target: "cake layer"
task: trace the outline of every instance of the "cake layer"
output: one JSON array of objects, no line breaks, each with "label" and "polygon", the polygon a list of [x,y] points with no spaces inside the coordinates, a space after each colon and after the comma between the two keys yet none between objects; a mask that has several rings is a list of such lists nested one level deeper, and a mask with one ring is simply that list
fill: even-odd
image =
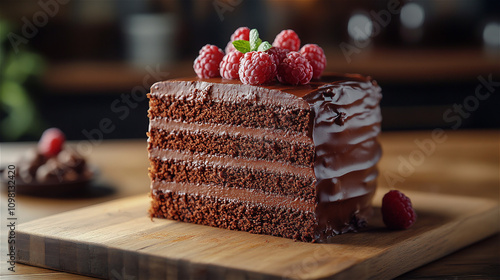
[{"label": "cake layer", "polygon": [[294,109],[275,107],[271,107],[248,102],[245,104],[237,104],[223,101],[207,100],[200,102],[196,100],[180,100],[171,95],[159,96],[151,94],[150,99],[150,107],[149,114],[150,118],[165,118],[173,120],[191,123],[217,123],[237,126],[286,130],[290,130],[305,135],[308,133],[309,125],[301,120],[310,118],[310,111],[302,109]]},{"label": "cake layer", "polygon": [[[301,99],[296,98],[296,96],[303,95],[324,84],[323,82],[313,83],[302,86],[285,86],[281,84],[264,86],[255,86],[243,84],[240,81],[223,79],[219,78],[207,79],[190,78],[184,79],[180,78],[156,83],[151,88],[151,96],[155,97],[172,96],[176,100],[192,100],[201,103],[211,99],[236,104],[253,104],[271,107],[275,106],[281,108],[309,110],[309,105]],[[295,93],[292,95],[283,95],[282,92],[287,90]],[[339,80],[339,76],[335,79]]]},{"label": "cake layer", "polygon": [[152,196],[153,200],[150,216],[160,218],[165,218],[235,230],[247,231],[251,233],[273,235],[305,241],[313,241],[316,227],[316,218],[314,212],[314,204],[301,202],[277,196],[266,196],[256,192],[234,189],[221,189],[208,186],[199,186],[161,183],[153,186]]},{"label": "cake layer", "polygon": [[238,160],[230,157],[223,157],[204,154],[196,154],[153,148],[150,152],[150,159],[151,163],[150,176],[153,181],[185,182],[190,183],[220,185],[226,187],[252,189],[259,190],[264,192],[286,196],[290,196],[309,201],[316,202],[315,181],[314,174],[312,168],[300,167],[282,163],[243,159]]},{"label": "cake layer", "polygon": [[[275,160],[299,165],[312,167],[314,156],[314,146],[310,138],[303,136],[299,136],[279,134],[268,131],[262,132],[262,129],[251,129],[239,127],[237,132],[230,127],[217,125],[190,124],[168,121],[163,121],[161,124],[154,120],[150,125],[149,140],[151,147],[155,148],[213,154],[216,155],[226,155],[234,157],[243,158],[263,159],[271,161]],[[298,141],[301,137],[303,141]]]},{"label": "cake layer", "polygon": [[180,194],[166,191],[168,192],[158,192],[153,195],[152,204],[150,211],[151,217],[158,218],[164,218],[210,226],[233,230],[238,230],[256,234],[263,234],[294,239],[307,242],[315,241],[313,229],[314,227],[315,216],[313,212],[303,212],[291,209],[275,207],[268,208],[258,204],[253,204],[243,201],[234,200],[230,201],[215,197],[205,197],[193,194],[184,193]]},{"label": "cake layer", "polygon": [[258,192],[238,189],[224,188],[213,186],[162,182],[152,182],[152,206],[150,210],[150,216],[158,218],[165,218],[235,230],[241,230],[259,234],[265,234],[295,239],[308,242],[315,241],[325,241],[332,236],[350,231],[355,231],[365,226],[366,218],[372,213],[371,202],[373,193],[362,196],[336,202],[322,203],[318,206],[322,211],[318,216],[315,204],[290,199],[286,197],[267,195]]},{"label": "cake layer", "polygon": [[175,121],[163,118],[155,118],[150,120],[150,128],[160,129],[169,131],[178,130],[207,131],[216,134],[222,135],[226,134],[235,135],[249,135],[255,138],[258,138],[266,140],[285,141],[292,143],[314,145],[311,137],[298,134],[294,132],[286,132],[278,130],[258,128],[252,128],[213,123],[209,124],[197,123],[190,123]]}]

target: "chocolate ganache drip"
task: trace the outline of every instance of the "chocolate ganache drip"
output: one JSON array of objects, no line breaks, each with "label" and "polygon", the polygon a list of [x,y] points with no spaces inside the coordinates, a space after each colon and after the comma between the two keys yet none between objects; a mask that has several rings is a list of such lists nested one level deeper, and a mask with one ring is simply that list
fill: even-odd
[{"label": "chocolate ganache drip", "polygon": [[379,105],[381,98],[380,88],[369,78],[361,78],[357,80],[339,81],[323,85],[302,98],[309,103],[314,114],[314,118],[311,122],[312,128],[312,135],[315,146],[315,158],[314,171],[316,178],[316,190],[318,205],[316,210],[319,239],[323,239],[329,236],[355,229],[356,224],[350,225],[345,224],[346,216],[353,213],[343,213],[342,209],[352,209],[353,207],[339,207],[339,204],[357,205],[355,217],[364,220],[371,214],[371,200],[376,188],[376,179],[378,175],[377,163],[381,156],[381,148],[377,138],[380,132],[381,116]]}]

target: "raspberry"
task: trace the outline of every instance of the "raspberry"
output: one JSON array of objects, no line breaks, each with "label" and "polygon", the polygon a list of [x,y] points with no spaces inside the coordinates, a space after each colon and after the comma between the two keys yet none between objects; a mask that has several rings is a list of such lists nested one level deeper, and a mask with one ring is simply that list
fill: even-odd
[{"label": "raspberry", "polygon": [[322,73],[326,66],[326,57],[322,48],[315,44],[305,44],[300,50],[300,52],[303,56],[307,58],[313,68],[313,78],[318,79],[320,78]]},{"label": "raspberry", "polygon": [[219,66],[221,61],[224,56],[223,51],[216,46],[207,44],[199,51],[199,55],[194,62],[193,68],[195,72],[199,78],[210,78],[219,76]]},{"label": "raspberry", "polygon": [[227,54],[234,51],[237,51],[233,44],[232,45],[232,41],[229,41],[226,46],[225,49],[225,53]]},{"label": "raspberry", "polygon": [[277,47],[273,47],[266,51],[271,57],[271,59],[276,66],[276,72],[275,70],[273,76],[276,76],[277,74],[277,69],[286,56],[288,52],[288,50]]},{"label": "raspberry", "polygon": [[56,128],[49,128],[43,132],[41,138],[38,143],[38,149],[41,154],[48,158],[55,156],[62,150],[63,145],[65,141],[65,135],[60,129]]},{"label": "raspberry", "polygon": [[249,37],[250,29],[247,27],[239,27],[231,36],[231,41],[241,40],[245,40],[249,41]]},{"label": "raspberry", "polygon": [[231,52],[226,54],[223,58],[220,64],[220,74],[223,78],[228,79],[238,79],[239,77],[239,72],[238,74],[240,63],[240,59],[243,57],[243,53],[242,53],[238,51],[233,51]]},{"label": "raspberry", "polygon": [[415,223],[416,219],[416,213],[412,207],[411,200],[401,192],[396,190],[392,190],[384,195],[381,208],[384,224],[390,229],[406,229]]},{"label": "raspberry", "polygon": [[231,52],[236,50],[233,45],[232,42],[238,40],[244,40],[249,41],[249,37],[250,29],[247,27],[240,27],[232,34],[230,40],[227,45],[225,49],[225,53],[227,54]]},{"label": "raspberry", "polygon": [[300,47],[300,40],[297,34],[293,30],[289,29],[288,30],[284,30],[279,33],[276,37],[272,45],[275,47],[279,47],[291,51],[299,51]]},{"label": "raspberry", "polygon": [[272,58],[274,62],[278,65],[286,58],[286,55],[290,52],[286,49],[284,49],[277,47],[273,47],[266,51]]},{"label": "raspberry", "polygon": [[270,81],[274,78],[273,73],[275,66],[272,61],[270,55],[264,52],[254,51],[243,54],[245,55],[240,59],[239,75],[240,79],[242,83],[254,85],[263,84]]},{"label": "raspberry", "polygon": [[278,80],[282,83],[286,83],[294,85],[303,84],[307,84],[312,78],[313,73],[313,69],[311,65],[306,58],[302,56],[299,52],[293,52],[288,53],[286,57],[278,67]]}]

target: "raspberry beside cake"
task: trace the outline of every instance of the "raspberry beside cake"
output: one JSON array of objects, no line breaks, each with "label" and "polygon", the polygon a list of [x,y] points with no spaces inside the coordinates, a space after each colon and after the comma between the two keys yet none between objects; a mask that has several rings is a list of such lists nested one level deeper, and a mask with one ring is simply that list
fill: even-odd
[{"label": "raspberry beside cake", "polygon": [[382,153],[378,140],[381,118],[379,103],[381,96],[377,83],[370,78],[358,75],[330,74],[304,85],[294,86],[275,82],[265,85],[246,85],[239,81],[219,78],[203,79],[198,78],[170,80],[153,84],[150,95],[148,146],[150,166],[152,205],[150,212],[151,216],[256,233],[273,235],[305,241],[325,241],[328,237],[355,230],[363,226],[371,212],[371,200],[375,191],[378,172],[376,165]]}]

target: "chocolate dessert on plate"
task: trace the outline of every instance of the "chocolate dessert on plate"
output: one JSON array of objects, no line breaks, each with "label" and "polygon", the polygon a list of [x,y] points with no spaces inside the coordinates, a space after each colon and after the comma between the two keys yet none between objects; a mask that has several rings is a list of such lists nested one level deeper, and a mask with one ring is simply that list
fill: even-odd
[{"label": "chocolate dessert on plate", "polygon": [[[44,132],[36,148],[27,150],[12,167],[15,166],[15,170],[4,167],[2,179],[7,186],[15,185],[16,193],[46,196],[60,195],[76,193],[86,187],[95,175],[95,171],[90,169],[85,159],[75,151],[65,146],[65,137],[62,131],[56,128],[50,128]],[[8,183],[15,179],[15,184]]]}]

